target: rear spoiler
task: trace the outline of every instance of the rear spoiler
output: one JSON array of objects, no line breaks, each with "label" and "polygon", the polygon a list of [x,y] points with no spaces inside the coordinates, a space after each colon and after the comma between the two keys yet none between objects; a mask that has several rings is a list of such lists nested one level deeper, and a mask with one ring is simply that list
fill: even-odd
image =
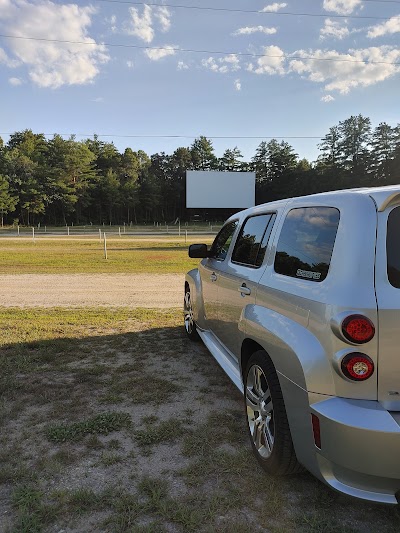
[{"label": "rear spoiler", "polygon": [[370,196],[375,203],[377,208],[378,212],[382,212],[391,206],[400,204],[400,191],[398,190],[389,194],[385,191],[370,194]]}]

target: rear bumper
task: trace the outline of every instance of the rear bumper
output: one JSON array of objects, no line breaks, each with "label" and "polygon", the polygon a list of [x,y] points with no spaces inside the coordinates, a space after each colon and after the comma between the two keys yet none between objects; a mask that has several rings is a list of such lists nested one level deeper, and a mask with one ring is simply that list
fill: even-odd
[{"label": "rear bumper", "polygon": [[[334,489],[352,496],[381,503],[397,504],[396,493],[400,495],[400,413],[391,413],[383,408],[379,402],[336,398],[330,397],[311,404],[311,411],[319,418],[321,433],[321,450],[315,447],[319,477]],[[312,395],[314,401],[320,395]]]}]

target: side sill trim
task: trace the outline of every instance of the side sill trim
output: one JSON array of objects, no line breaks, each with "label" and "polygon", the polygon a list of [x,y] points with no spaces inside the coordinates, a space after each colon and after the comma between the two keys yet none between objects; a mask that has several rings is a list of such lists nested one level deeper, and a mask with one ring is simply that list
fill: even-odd
[{"label": "side sill trim", "polygon": [[241,378],[239,366],[218,341],[213,334],[198,328],[198,333],[207,348],[231,380],[241,393],[243,393],[243,384]]}]

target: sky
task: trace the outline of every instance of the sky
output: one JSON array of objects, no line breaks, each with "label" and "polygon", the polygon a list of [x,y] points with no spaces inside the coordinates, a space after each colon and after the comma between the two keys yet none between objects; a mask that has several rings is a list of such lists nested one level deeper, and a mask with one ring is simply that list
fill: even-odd
[{"label": "sky", "polygon": [[301,158],[315,160],[318,156],[318,143],[331,127],[353,115],[361,114],[370,117],[374,127],[384,121],[394,126],[400,122],[400,0],[290,0],[283,2],[252,0],[155,0],[147,4],[125,0],[98,0],[71,2],[60,0],[0,0],[0,135],[7,141],[7,133],[29,129],[36,133],[76,135],[78,140],[97,134],[105,141],[113,142],[120,151],[128,147],[151,154],[163,151],[171,154],[178,146],[189,146],[199,134],[211,138],[217,155],[221,156],[225,149],[238,147],[246,160],[250,160],[260,142],[272,138],[289,142]]}]

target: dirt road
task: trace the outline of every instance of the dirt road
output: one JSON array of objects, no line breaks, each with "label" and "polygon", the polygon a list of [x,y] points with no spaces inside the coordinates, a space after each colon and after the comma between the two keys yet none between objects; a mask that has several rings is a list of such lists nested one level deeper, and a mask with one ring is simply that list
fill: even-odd
[{"label": "dirt road", "polygon": [[64,274],[27,274],[25,275],[0,275],[0,306],[9,307],[77,307],[114,306],[154,308],[182,307],[183,296],[184,274]]}]

